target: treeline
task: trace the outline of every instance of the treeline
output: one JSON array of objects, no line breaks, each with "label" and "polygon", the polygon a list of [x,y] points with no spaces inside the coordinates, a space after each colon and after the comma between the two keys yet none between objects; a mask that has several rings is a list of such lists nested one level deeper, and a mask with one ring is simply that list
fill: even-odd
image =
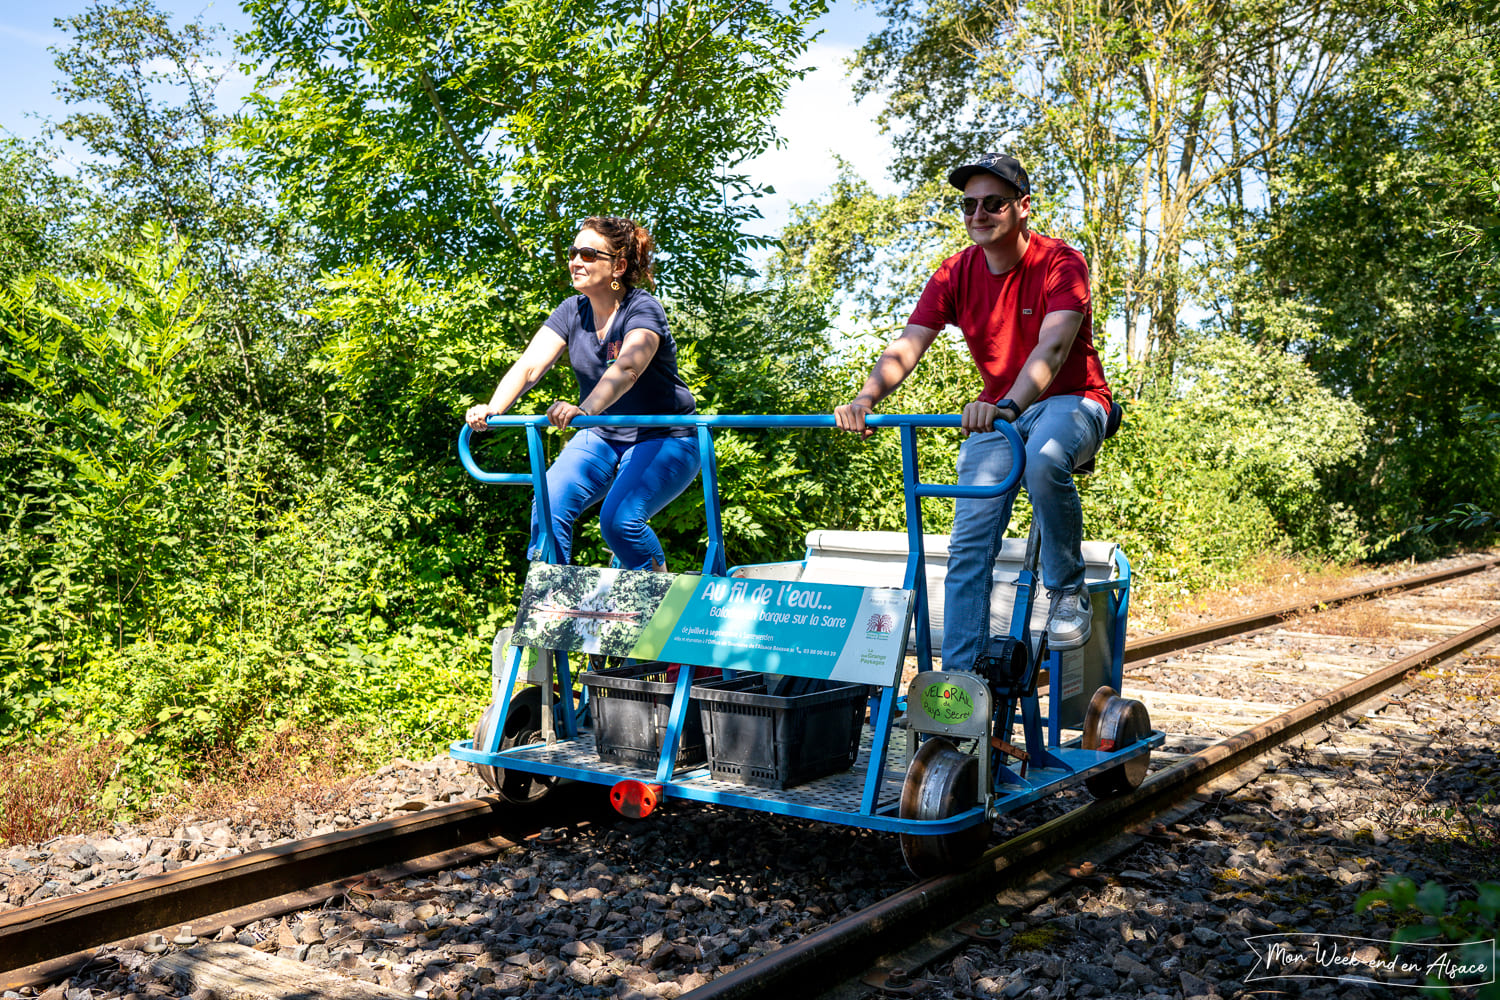
[{"label": "treeline", "polygon": [[[317,5],[292,18],[273,0],[246,0],[256,27],[236,44],[262,81],[248,111],[227,117],[213,100],[218,38],[200,25],[175,26],[147,0],[112,0],[65,20],[58,90],[80,110],[54,126],[91,156],[78,178],[56,172],[46,151],[9,142],[0,159],[0,744],[58,733],[117,737],[129,746],[116,790],[136,800],[286,727],[342,726],[367,754],[437,747],[464,733],[488,693],[488,639],[512,613],[524,564],[529,496],[469,481],[454,457],[459,414],[492,386],[566,288],[564,254],[581,218],[601,211],[636,216],[652,228],[683,370],[705,411],[825,413],[858,385],[879,338],[849,338],[836,319],[854,309],[878,331],[900,323],[925,272],[963,237],[940,175],[971,150],[1009,145],[1034,164],[1041,231],[1069,237],[1091,254],[1100,316],[1124,320],[1113,380],[1131,409],[1085,490],[1089,535],[1121,539],[1147,584],[1184,592],[1226,580],[1267,550],[1338,559],[1408,555],[1465,538],[1465,523],[1485,522],[1500,480],[1500,419],[1489,412],[1496,372],[1496,60],[1476,58],[1445,76],[1433,52],[1496,48],[1487,24],[1327,10],[1305,45],[1344,56],[1286,123],[1264,88],[1286,90],[1294,11],[1251,5],[1188,38],[1158,38],[1156,24],[1198,24],[1187,12],[1038,5],[894,4],[859,60],[867,87],[886,89],[908,191],[887,199],[845,175],[786,232],[765,278],[749,270],[757,189],[741,165],[775,141],[771,124],[826,2],[665,4],[557,2]],[[794,432],[719,438],[729,562],[786,559],[811,527],[902,528],[896,441]],[[978,390],[961,343],[945,340],[888,409],[952,413]],[[691,490],[653,520],[675,569],[701,563],[702,496]],[[1135,75],[1178,81],[1173,125],[1148,128],[1146,96],[1125,86],[1146,51],[1183,60]],[[1135,40],[1135,61],[1089,61],[1079,12],[1100,36]],[[486,467],[525,468],[521,435],[489,434],[479,446]],[[927,477],[950,477],[956,440],[924,441]],[[1235,49],[1258,18],[1284,27],[1253,60]],[[563,372],[532,392],[537,409],[575,391]],[[1042,72],[1027,75],[1001,57],[1013,33]],[[578,561],[607,560],[596,527],[583,527]],[[1268,77],[1229,78],[1254,62]]]}]

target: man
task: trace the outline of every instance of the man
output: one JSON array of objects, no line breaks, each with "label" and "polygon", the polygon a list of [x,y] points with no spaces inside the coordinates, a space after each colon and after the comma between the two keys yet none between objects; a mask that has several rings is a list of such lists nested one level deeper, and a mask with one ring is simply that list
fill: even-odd
[{"label": "man", "polygon": [[[1052,650],[1083,647],[1090,635],[1090,605],[1083,574],[1081,505],[1073,480],[1073,469],[1094,454],[1103,440],[1112,397],[1093,342],[1088,267],[1081,253],[1060,241],[1029,232],[1030,188],[1026,172],[1013,156],[991,153],[951,171],[948,182],[964,193],[960,205],[972,246],[943,262],[929,281],[902,334],[884,350],[856,398],[834,410],[838,428],[869,435],[864,418],[909,375],[946,324],[960,328],[982,376],[983,393],[963,408],[960,424],[965,435],[958,461],[958,483],[969,486],[1003,482],[1011,466],[1010,444],[995,429],[996,419],[1013,422],[1026,444],[1025,484],[1043,535],[1040,559],[1044,586],[1049,590],[1048,640]],[[1015,500],[1015,491],[997,499],[957,500],[945,586],[945,621],[942,656],[946,670],[970,670],[987,648],[993,567]]]}]

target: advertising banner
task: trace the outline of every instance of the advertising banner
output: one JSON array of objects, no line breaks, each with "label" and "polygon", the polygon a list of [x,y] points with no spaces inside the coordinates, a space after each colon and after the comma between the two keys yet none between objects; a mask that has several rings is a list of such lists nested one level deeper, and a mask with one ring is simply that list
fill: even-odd
[{"label": "advertising banner", "polygon": [[906,590],[658,573],[532,563],[525,585],[512,641],[516,645],[881,685],[893,684],[904,659],[913,596]]}]

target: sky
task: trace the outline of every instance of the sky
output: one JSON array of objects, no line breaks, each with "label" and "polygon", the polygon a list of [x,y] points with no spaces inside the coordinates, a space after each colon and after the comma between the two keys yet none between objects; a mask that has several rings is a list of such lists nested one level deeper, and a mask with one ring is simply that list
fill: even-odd
[{"label": "sky", "polygon": [[[791,88],[776,126],[787,144],[748,163],[747,171],[754,181],[774,187],[776,193],[761,200],[762,221],[750,229],[757,235],[776,235],[789,219],[791,205],[816,199],[828,188],[836,174],[834,154],[839,154],[880,191],[895,191],[886,174],[892,158],[891,144],[874,123],[880,105],[874,99],[854,103],[844,65],[857,46],[881,25],[872,6],[852,0],[834,0],[831,11],[817,23],[822,33],[804,61],[815,69]],[[52,21],[86,9],[86,0],[0,0],[0,65],[3,69],[4,91],[0,96],[0,132],[31,140],[41,135],[45,119],[60,121],[70,110],[53,93],[59,75],[48,47],[65,44],[68,38]],[[155,0],[177,25],[198,17],[207,25],[223,24],[231,34],[249,29],[249,19],[233,0]],[[217,93],[226,110],[232,110],[250,89],[249,80],[232,73]],[[78,151],[65,148],[57,167],[70,173],[77,169]]]}]

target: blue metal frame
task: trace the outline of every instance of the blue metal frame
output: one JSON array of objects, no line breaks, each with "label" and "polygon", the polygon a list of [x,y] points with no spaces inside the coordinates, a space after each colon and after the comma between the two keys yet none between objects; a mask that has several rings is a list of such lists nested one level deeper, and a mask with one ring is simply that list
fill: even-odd
[{"label": "blue metal frame", "polygon": [[[674,776],[673,766],[688,707],[693,670],[681,670],[678,677],[655,779],[663,795],[892,832],[925,835],[953,833],[1039,798],[1058,787],[1112,767],[1163,742],[1160,732],[1127,750],[1106,753],[1059,746],[1054,711],[1049,742],[1043,738],[1037,698],[1021,699],[1019,714],[1031,760],[1030,775],[1024,778],[1003,767],[997,769],[997,798],[988,811],[980,806],[939,821],[904,820],[894,815],[895,803],[879,804],[891,729],[897,708],[899,677],[883,690],[872,714],[872,747],[859,813],[798,803],[792,791],[786,800],[723,792],[694,782],[710,773],[704,767]],[[902,587],[914,592],[916,651],[920,671],[933,669],[920,501],[927,498],[991,498],[1015,488],[1024,473],[1024,444],[1009,422],[995,426],[1009,440],[1016,460],[1006,481],[989,487],[926,483],[918,479],[917,429],[960,427],[959,415],[884,414],[867,416],[869,427],[899,429],[909,551]],[[694,415],[690,416],[578,417],[571,424],[577,428],[621,426],[691,427],[699,444],[708,543],[702,564],[705,575],[727,576],[713,429],[811,429],[836,427],[832,415]],[[470,450],[471,429],[464,425],[457,440],[460,460],[471,476],[484,483],[531,486],[540,511],[542,560],[557,563],[558,546],[552,532],[541,432],[549,425],[544,416],[490,417],[491,428],[525,427],[531,473],[494,473],[479,469]],[[525,747],[498,750],[503,726],[497,721],[490,746],[474,747],[469,739],[453,743],[452,756],[471,762],[602,784],[615,784],[619,775],[517,756]],[[1118,690],[1122,664],[1130,569],[1122,554],[1116,556],[1122,579],[1091,585],[1091,591],[1107,594],[1116,618],[1111,679]],[[566,653],[556,652],[553,673],[562,695],[555,710],[563,738],[575,737],[582,701],[575,707]],[[1010,634],[1029,641],[1029,614],[1035,582],[1028,566],[1020,581]],[[497,720],[504,721],[520,674],[521,650],[513,647],[502,671]],[[1052,670],[1052,704],[1058,704],[1060,670]],[[1007,709],[1003,737],[1008,740],[1015,716]]]}]

